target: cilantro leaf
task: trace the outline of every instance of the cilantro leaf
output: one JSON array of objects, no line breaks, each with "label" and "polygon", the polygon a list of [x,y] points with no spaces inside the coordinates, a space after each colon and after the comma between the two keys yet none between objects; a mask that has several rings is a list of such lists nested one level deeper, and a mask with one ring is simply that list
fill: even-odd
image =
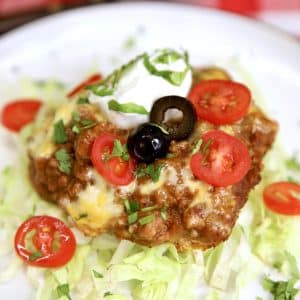
[{"label": "cilantro leaf", "polygon": [[202,139],[199,139],[195,145],[192,152],[193,155],[197,153],[197,151],[198,153],[202,144]]},{"label": "cilantro leaf", "polygon": [[114,157],[121,157],[124,161],[128,161],[130,157],[128,153],[126,144],[123,145],[119,139],[115,139],[114,142],[114,146],[111,155]]},{"label": "cilantro leaf", "polygon": [[75,111],[72,113],[72,120],[76,122],[79,122],[80,120],[80,116],[79,112]]},{"label": "cilantro leaf", "polygon": [[66,150],[62,148],[63,149],[59,149],[61,150],[56,151],[55,156],[56,159],[59,163],[59,169],[60,171],[69,175],[71,173],[71,169],[72,165],[71,158],[69,154]]},{"label": "cilantro leaf", "polygon": [[143,61],[145,67],[148,71],[150,74],[164,78],[166,80],[172,84],[176,86],[180,86],[184,79],[185,79],[186,75],[190,68],[188,65],[182,72],[171,71],[167,70],[159,70],[151,63],[150,58],[148,54],[144,54]]},{"label": "cilantro leaf", "polygon": [[88,98],[86,97],[80,97],[76,102],[76,104],[88,104],[89,102]]},{"label": "cilantro leaf", "polygon": [[262,284],[263,288],[268,291],[274,296],[274,300],[294,300],[295,296],[298,292],[298,290],[294,288],[294,285],[297,280],[298,279],[292,279],[288,281],[274,281],[267,277],[264,277]]},{"label": "cilantro leaf", "polygon": [[166,209],[161,209],[161,211],[160,211],[162,219],[165,221],[167,220],[167,213]]},{"label": "cilantro leaf", "polygon": [[104,294],[104,298],[108,296],[114,295],[110,292],[107,292]]},{"label": "cilantro leaf", "polygon": [[126,199],[124,202],[124,205],[127,212],[128,213],[130,214],[131,213],[137,212],[139,208],[139,205],[137,201],[131,200]]},{"label": "cilantro leaf", "polygon": [[81,213],[83,214],[79,214],[78,218],[75,220],[80,220],[84,218],[87,218],[88,216],[88,214],[86,213]]},{"label": "cilantro leaf", "polygon": [[135,171],[135,175],[139,178],[144,176],[148,176],[153,180],[151,181],[156,182],[159,180],[161,169],[163,168],[163,164],[159,164],[155,165],[154,164],[150,164],[145,167],[138,167]]},{"label": "cilantro leaf", "polygon": [[70,300],[71,300],[70,293],[69,295],[70,291],[69,286],[68,284],[64,284],[57,286],[57,289],[56,289],[58,297],[60,298],[64,296],[65,296]]},{"label": "cilantro leaf", "polygon": [[67,142],[68,140],[68,138],[65,131],[64,123],[62,119],[59,120],[59,121],[54,124],[53,140],[54,143],[58,144],[62,144]]},{"label": "cilantro leaf", "polygon": [[108,103],[108,108],[111,110],[126,113],[144,114],[147,115],[150,113],[145,109],[145,107],[132,102],[124,103],[120,103],[115,100],[110,100]]},{"label": "cilantro leaf", "polygon": [[136,222],[138,218],[138,212],[134,212],[134,213],[129,214],[127,219],[128,223],[128,224],[132,224]]},{"label": "cilantro leaf", "polygon": [[87,86],[85,89],[92,91],[94,94],[100,96],[100,97],[109,96],[113,95],[113,90],[106,86],[102,84],[98,85]]},{"label": "cilantro leaf", "polygon": [[39,251],[33,253],[31,253],[29,257],[29,261],[32,262],[38,259],[39,258],[43,257],[43,253]]},{"label": "cilantro leaf", "polygon": [[151,223],[155,220],[155,215],[153,214],[149,214],[151,215],[148,215],[144,217],[139,219],[139,221],[138,221],[140,225],[145,225]]},{"label": "cilantro leaf", "polygon": [[95,278],[103,278],[103,275],[95,270],[93,270],[93,274]]}]

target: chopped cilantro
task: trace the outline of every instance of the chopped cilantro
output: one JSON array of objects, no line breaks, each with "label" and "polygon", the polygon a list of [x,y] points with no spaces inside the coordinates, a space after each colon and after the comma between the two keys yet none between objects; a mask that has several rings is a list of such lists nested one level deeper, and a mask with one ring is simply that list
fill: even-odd
[{"label": "chopped cilantro", "polygon": [[192,153],[193,155],[197,153],[197,151],[198,153],[202,144],[202,139],[199,139],[193,149]]},{"label": "chopped cilantro", "polygon": [[80,120],[80,116],[79,112],[75,111],[72,113],[72,120],[76,122],[79,122]]},{"label": "chopped cilantro", "polygon": [[57,151],[56,150],[55,157],[59,163],[59,170],[64,173],[69,174],[71,173],[71,166],[72,168],[71,158],[70,156],[65,149],[62,148]]},{"label": "chopped cilantro", "polygon": [[144,217],[139,219],[139,221],[138,221],[140,225],[145,225],[151,223],[155,220],[155,215],[153,214],[149,214],[151,215],[148,215]]},{"label": "chopped cilantro", "polygon": [[139,213],[135,212],[133,213],[132,213],[128,215],[128,224],[132,224],[136,222],[138,218],[138,214]]},{"label": "chopped cilantro", "polygon": [[139,177],[148,176],[152,179],[153,182],[157,182],[159,180],[161,169],[163,168],[163,164],[159,164],[155,165],[154,164],[150,164],[145,167],[139,167],[135,170],[135,174],[139,179]]},{"label": "chopped cilantro", "polygon": [[110,296],[113,295],[111,292],[106,292],[104,295],[104,297]]},{"label": "chopped cilantro", "polygon": [[262,284],[263,288],[268,291],[274,296],[274,300],[294,300],[295,296],[298,292],[298,290],[294,288],[294,285],[297,280],[298,279],[292,279],[288,281],[274,281],[267,277],[264,277]]},{"label": "chopped cilantro", "polygon": [[113,95],[113,90],[110,88],[106,86],[101,83],[101,84],[89,86],[88,86],[84,89],[90,90],[96,95],[101,96],[99,97],[109,96]]},{"label": "chopped cilantro", "polygon": [[78,220],[85,218],[89,217],[88,216],[88,214],[87,213],[83,213],[79,215],[77,219]]},{"label": "chopped cilantro", "polygon": [[43,253],[39,251],[33,253],[31,253],[29,257],[29,261],[32,262],[38,259],[39,258],[43,257]]},{"label": "chopped cilantro", "polygon": [[103,278],[103,275],[95,270],[93,270],[93,274],[95,278]]},{"label": "chopped cilantro", "polygon": [[145,109],[145,107],[132,102],[124,103],[120,103],[115,100],[110,100],[108,103],[108,108],[111,110],[126,113],[144,114],[147,115],[150,113]]},{"label": "chopped cilantro", "polygon": [[59,121],[54,124],[53,142],[57,144],[62,144],[67,142],[68,140],[68,138],[65,131],[64,123],[62,119],[59,120]]},{"label": "chopped cilantro", "polygon": [[145,67],[148,71],[149,73],[163,78],[172,84],[178,86],[180,86],[183,81],[185,78],[187,73],[190,68],[187,63],[187,67],[181,72],[172,71],[166,70],[159,70],[151,63],[150,58],[148,54],[144,54],[143,58],[143,62]]},{"label": "chopped cilantro", "polygon": [[70,293],[69,295],[70,291],[69,286],[68,284],[64,284],[57,286],[56,292],[57,291],[58,298],[60,298],[64,296],[65,296],[70,300],[71,300]]},{"label": "chopped cilantro", "polygon": [[74,125],[72,128],[72,131],[77,134],[79,134],[81,131],[80,127],[78,125]]},{"label": "chopped cilantro", "polygon": [[209,150],[209,148],[211,144],[213,141],[212,139],[209,139],[203,143],[203,148],[202,146],[201,152],[205,155],[207,155]]},{"label": "chopped cilantro", "polygon": [[145,207],[141,209],[141,211],[145,212],[153,210],[157,208],[159,206],[155,205],[152,205],[154,206]]},{"label": "chopped cilantro", "polygon": [[88,104],[89,102],[88,98],[86,97],[80,97],[76,102],[76,104]]},{"label": "chopped cilantro", "polygon": [[111,156],[112,155],[114,157],[121,157],[124,161],[128,161],[129,159],[130,158],[128,153],[126,144],[123,145],[119,139],[115,139],[114,141],[114,145]]},{"label": "chopped cilantro", "polygon": [[167,213],[166,209],[161,209],[161,213],[160,211],[162,219],[165,221],[167,220]]},{"label": "chopped cilantro", "polygon": [[81,120],[80,122],[83,126],[82,125],[81,129],[88,129],[94,127],[97,123],[95,121],[91,120]]},{"label": "chopped cilantro", "polygon": [[131,200],[126,199],[124,202],[124,205],[126,209],[127,213],[131,214],[132,213],[137,212],[139,208],[139,205],[137,201]]},{"label": "chopped cilantro", "polygon": [[295,157],[292,158],[286,161],[287,167],[292,170],[300,170],[300,164]]}]

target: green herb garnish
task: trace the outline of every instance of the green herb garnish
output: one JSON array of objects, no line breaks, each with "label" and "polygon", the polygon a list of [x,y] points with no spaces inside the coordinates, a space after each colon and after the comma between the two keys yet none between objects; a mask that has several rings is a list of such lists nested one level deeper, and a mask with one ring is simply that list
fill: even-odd
[{"label": "green herb garnish", "polygon": [[207,155],[209,150],[209,148],[213,141],[212,139],[209,139],[203,143],[203,148],[202,146],[201,152],[205,155]]},{"label": "green herb garnish", "polygon": [[135,212],[133,213],[132,213],[128,215],[128,224],[132,224],[136,222],[138,218],[138,214],[139,213]]},{"label": "green herb garnish", "polygon": [[38,259],[39,258],[43,257],[43,253],[39,251],[33,253],[31,253],[29,257],[29,261],[32,262]]},{"label": "green herb garnish", "polygon": [[80,127],[78,125],[74,125],[72,128],[72,131],[77,134],[79,134],[81,131]]},{"label": "green herb garnish", "polygon": [[77,221],[81,219],[89,217],[88,216],[88,214],[87,213],[83,213],[79,215],[77,219]]},{"label": "green herb garnish", "polygon": [[159,164],[155,165],[154,164],[150,164],[145,167],[138,167],[135,171],[135,175],[139,178],[144,176],[148,176],[153,180],[151,181],[156,182],[159,180],[161,169],[163,168],[163,164]]},{"label": "green herb garnish", "polygon": [[73,112],[72,113],[72,120],[75,122],[79,122],[80,120],[80,116],[79,112],[75,111]]},{"label": "green herb garnish", "polygon": [[58,144],[62,144],[67,142],[68,140],[68,138],[65,131],[64,123],[62,119],[59,120],[59,121],[54,124],[54,129],[53,136],[52,138],[54,143]]},{"label": "green herb garnish", "polygon": [[296,283],[297,279],[291,279],[287,281],[274,281],[267,277],[265,277],[262,282],[262,285],[264,289],[268,291],[274,296],[273,300],[294,300],[295,296],[298,292],[298,290],[294,288],[294,284]]},{"label": "green herb garnish", "polygon": [[141,211],[145,212],[153,210],[157,208],[159,206],[155,205],[152,205],[154,206],[145,207],[141,209]]},{"label": "green herb garnish", "polygon": [[78,105],[83,104],[88,104],[89,102],[88,98],[86,97],[80,97],[76,102],[76,104],[80,104]]},{"label": "green herb garnish", "polygon": [[93,274],[95,278],[103,278],[104,276],[100,273],[95,270],[93,270]]},{"label": "green herb garnish", "polygon": [[104,297],[110,296],[113,295],[111,292],[106,292],[104,295]]},{"label": "green herb garnish", "polygon": [[145,109],[145,107],[132,102],[124,103],[119,103],[115,100],[111,100],[108,102],[108,106],[110,110],[126,113],[144,114],[147,115],[150,113]]},{"label": "green herb garnish", "polygon": [[91,120],[81,120],[80,122],[82,125],[81,129],[88,129],[94,127],[97,123],[95,121]]},{"label": "green herb garnish", "polygon": [[71,157],[69,153],[64,149],[63,148],[55,152],[55,157],[56,159],[59,163],[59,169],[60,171],[69,175],[71,172],[72,163],[71,162]]},{"label": "green herb garnish", "polygon": [[167,220],[167,213],[166,209],[161,209],[161,211],[160,211],[162,219],[165,221]]},{"label": "green herb garnish", "polygon": [[119,139],[115,139],[114,142],[114,146],[111,155],[114,157],[121,157],[124,161],[128,161],[130,157],[128,153],[126,144],[122,144],[120,140]]},{"label": "green herb garnish", "polygon": [[169,64],[178,60],[181,58],[181,55],[178,53],[172,50],[166,49],[168,50],[163,50],[161,54],[154,59],[155,64],[156,63],[165,64]]},{"label": "green herb garnish", "polygon": [[153,214],[149,214],[151,215],[148,215],[144,217],[139,219],[139,221],[138,221],[140,225],[145,225],[151,223],[155,220],[155,215]]},{"label": "green herb garnish", "polygon": [[139,205],[137,201],[131,200],[126,199],[124,202],[124,205],[127,212],[128,213],[130,214],[138,211],[139,207]]},{"label": "green herb garnish", "polygon": [[94,85],[85,87],[85,89],[90,90],[96,95],[103,97],[105,96],[109,96],[113,95],[113,90],[107,86],[102,83],[103,84]]},{"label": "green herb garnish", "polygon": [[56,290],[57,292],[58,297],[60,298],[64,296],[65,296],[70,300],[71,300],[71,298],[69,294],[70,292],[69,285],[67,284],[61,284],[63,285],[59,285]]},{"label": "green herb garnish", "polygon": [[193,149],[192,154],[193,155],[199,152],[200,148],[202,144],[202,139],[199,139]]},{"label": "green herb garnish", "polygon": [[148,71],[150,74],[164,78],[166,80],[172,84],[178,86],[180,86],[184,79],[187,73],[190,68],[189,66],[186,67],[184,71],[180,72],[165,70],[159,70],[151,63],[150,58],[148,54],[144,54],[143,58],[143,62],[145,67]]}]

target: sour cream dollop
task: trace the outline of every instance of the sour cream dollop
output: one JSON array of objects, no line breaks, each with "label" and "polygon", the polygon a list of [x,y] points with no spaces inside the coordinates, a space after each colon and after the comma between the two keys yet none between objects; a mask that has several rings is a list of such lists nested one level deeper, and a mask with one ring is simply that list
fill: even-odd
[{"label": "sour cream dollop", "polygon": [[[139,56],[132,61],[115,71],[104,80],[104,82],[91,88],[89,99],[90,103],[97,104],[110,122],[123,129],[130,129],[149,121],[149,116],[153,103],[159,98],[170,95],[176,95],[186,97],[190,89],[192,81],[192,75],[191,70],[186,53],[184,53],[170,49],[157,50],[150,54],[144,54]],[[132,111],[133,107],[141,111],[138,113]],[[127,110],[127,112],[122,111]]]}]

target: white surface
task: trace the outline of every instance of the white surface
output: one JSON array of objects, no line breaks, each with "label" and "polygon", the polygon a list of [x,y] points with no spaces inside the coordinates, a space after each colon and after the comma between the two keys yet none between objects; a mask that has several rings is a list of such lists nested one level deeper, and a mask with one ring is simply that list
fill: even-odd
[{"label": "white surface", "polygon": [[[0,41],[0,99],[4,102],[8,97],[21,96],[15,81],[27,75],[38,79],[57,78],[71,86],[92,70],[98,69],[105,73],[141,51],[165,47],[183,47],[189,51],[192,64],[197,65],[219,64],[235,75],[237,80],[247,82],[253,92],[254,99],[263,98],[271,115],[280,122],[280,131],[283,142],[291,153],[300,148],[299,136],[300,94],[300,44],[288,36],[271,28],[240,17],[209,10],[177,5],[144,3],[142,4],[125,4],[91,7],[72,11],[44,19],[4,36]],[[23,279],[0,286],[1,299],[32,299],[29,289]],[[0,138],[2,142],[0,147],[1,167],[8,162],[12,154],[6,145],[10,140],[6,132],[0,127]],[[131,51],[123,47],[125,41],[132,36],[137,37],[137,44]],[[246,291],[244,300],[256,298]]]}]

